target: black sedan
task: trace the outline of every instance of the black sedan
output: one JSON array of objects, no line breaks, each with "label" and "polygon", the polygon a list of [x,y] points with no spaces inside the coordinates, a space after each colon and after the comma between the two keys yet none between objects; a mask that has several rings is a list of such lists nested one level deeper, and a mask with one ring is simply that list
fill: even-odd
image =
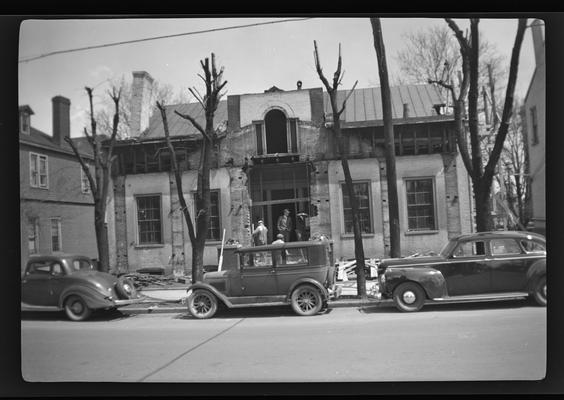
[{"label": "black sedan", "polygon": [[88,257],[77,255],[61,254],[57,255],[39,255],[31,256],[26,266],[21,283],[21,311],[57,311],[64,310],[69,319],[76,321],[81,321],[87,319],[93,310],[104,309],[112,309],[141,301],[140,296],[136,290],[133,281],[128,278],[119,278],[111,274],[98,271]]},{"label": "black sedan", "polygon": [[392,299],[399,310],[408,312],[420,310],[426,301],[477,301],[515,298],[528,296],[532,298],[541,306],[547,305],[546,267],[546,241],[542,235],[529,232],[509,231],[496,231],[461,235],[451,239],[437,256],[412,257],[382,260],[378,268],[378,280],[382,299]]}]

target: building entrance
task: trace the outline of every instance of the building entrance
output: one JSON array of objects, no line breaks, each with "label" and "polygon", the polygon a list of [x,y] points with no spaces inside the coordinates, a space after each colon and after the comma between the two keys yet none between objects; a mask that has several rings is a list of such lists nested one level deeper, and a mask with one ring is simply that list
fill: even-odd
[{"label": "building entrance", "polygon": [[250,181],[250,187],[252,202],[251,216],[253,229],[257,226],[258,220],[262,219],[268,229],[268,243],[272,243],[279,232],[277,226],[278,219],[283,213],[284,209],[288,209],[291,222],[289,241],[304,240],[309,240],[309,220],[310,210],[309,177],[306,163],[284,165],[277,164],[254,166],[251,172]]}]

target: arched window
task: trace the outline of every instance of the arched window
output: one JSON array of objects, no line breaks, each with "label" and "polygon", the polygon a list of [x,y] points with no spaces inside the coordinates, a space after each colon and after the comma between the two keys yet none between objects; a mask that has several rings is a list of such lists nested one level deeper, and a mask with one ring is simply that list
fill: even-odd
[{"label": "arched window", "polygon": [[265,116],[264,121],[254,121],[257,145],[257,155],[281,153],[282,154],[291,153],[297,153],[297,119],[293,118],[287,118],[284,112],[278,109],[271,109]]}]

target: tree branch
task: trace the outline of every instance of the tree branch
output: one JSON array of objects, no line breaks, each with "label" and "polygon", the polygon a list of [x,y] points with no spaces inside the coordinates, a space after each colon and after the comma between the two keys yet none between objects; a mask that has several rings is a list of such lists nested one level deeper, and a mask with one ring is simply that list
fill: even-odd
[{"label": "tree branch", "polygon": [[98,189],[95,181],[86,162],[84,160],[82,156],[79,152],[73,140],[69,137],[65,137],[64,139],[71,147],[81,166],[83,170],[86,175],[88,180],[94,197],[98,194]]},{"label": "tree branch", "polygon": [[346,103],[349,98],[354,91],[354,90],[358,83],[358,79],[354,84],[352,88],[347,95],[342,104],[342,106],[338,113],[339,118],[340,116],[345,109]]},{"label": "tree branch", "polygon": [[182,118],[190,121],[193,126],[203,135],[205,139],[209,141],[210,139],[206,132],[202,127],[194,118],[187,114],[180,113],[179,111],[175,110],[174,112]]}]

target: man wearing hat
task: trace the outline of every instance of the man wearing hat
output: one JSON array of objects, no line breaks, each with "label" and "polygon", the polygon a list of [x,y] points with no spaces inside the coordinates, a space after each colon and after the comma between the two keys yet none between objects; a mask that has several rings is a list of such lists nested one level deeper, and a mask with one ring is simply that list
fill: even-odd
[{"label": "man wearing hat", "polygon": [[255,246],[263,245],[267,244],[267,236],[268,230],[265,226],[263,220],[259,219],[258,221],[258,225],[255,229],[252,234]]},{"label": "man wearing hat", "polygon": [[287,208],[283,210],[283,214],[279,216],[278,220],[277,221],[277,226],[278,232],[284,236],[284,241],[289,243],[290,239],[290,233],[292,229],[292,221],[290,217],[289,216],[290,212]]}]

